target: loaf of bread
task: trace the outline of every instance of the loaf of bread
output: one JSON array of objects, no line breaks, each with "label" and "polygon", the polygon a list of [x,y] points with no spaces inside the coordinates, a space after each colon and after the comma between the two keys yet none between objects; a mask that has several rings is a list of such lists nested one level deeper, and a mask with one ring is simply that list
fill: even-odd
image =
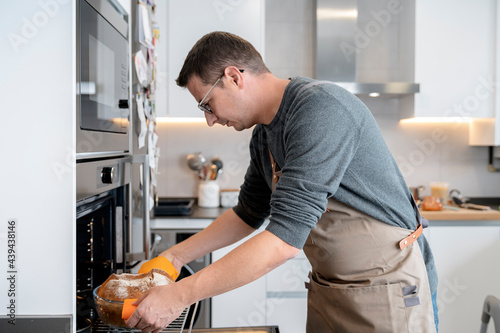
[{"label": "loaf of bread", "polygon": [[101,320],[105,323],[113,327],[118,327],[122,328],[127,326],[122,318],[123,300],[128,299],[134,299],[138,298],[149,289],[158,286],[165,285],[174,283],[170,276],[164,271],[155,268],[147,273],[139,274],[111,274],[108,278],[99,288],[95,293],[99,296],[94,298],[97,312]]},{"label": "loaf of bread", "polygon": [[111,274],[108,278],[100,287],[97,294],[101,297],[108,300],[122,301],[125,299],[135,299],[140,297],[146,291],[153,287],[174,283],[170,276],[162,270],[154,268],[147,273],[139,274],[129,274],[125,273],[121,274]]}]

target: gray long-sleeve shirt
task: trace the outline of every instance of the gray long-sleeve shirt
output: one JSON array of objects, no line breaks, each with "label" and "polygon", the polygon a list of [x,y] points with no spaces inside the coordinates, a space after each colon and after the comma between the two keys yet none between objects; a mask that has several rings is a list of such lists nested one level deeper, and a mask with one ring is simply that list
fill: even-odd
[{"label": "gray long-sleeve shirt", "polygon": [[[280,107],[273,121],[268,125],[256,125],[250,144],[251,161],[240,192],[239,203],[234,209],[235,213],[252,227],[258,228],[269,215],[270,223],[266,229],[291,245],[301,249],[310,232],[326,209],[328,198],[332,197],[339,201],[388,224],[412,230],[416,228],[417,222],[410,198],[411,194],[397,165],[390,152],[370,111],[359,99],[339,86],[302,77],[298,77],[291,80],[285,91]],[[431,251],[423,234],[418,240],[424,257],[432,293],[437,289],[437,276]],[[269,149],[277,165],[281,168],[282,174],[274,192],[272,192],[272,173]]]}]

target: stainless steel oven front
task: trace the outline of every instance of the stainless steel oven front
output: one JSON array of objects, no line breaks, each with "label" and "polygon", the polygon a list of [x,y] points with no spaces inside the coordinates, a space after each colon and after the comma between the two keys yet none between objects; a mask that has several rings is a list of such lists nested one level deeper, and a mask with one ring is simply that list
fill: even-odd
[{"label": "stainless steel oven front", "polygon": [[[92,291],[104,282],[111,273],[130,273],[142,261],[150,258],[150,241],[149,210],[146,206],[149,198],[145,189],[149,189],[149,172],[135,172],[139,169],[149,170],[148,159],[143,156],[120,156],[96,159],[77,159],[76,168],[76,290],[76,314],[77,326],[84,332],[86,328],[92,328],[92,332],[108,332],[109,328],[99,320],[93,310],[92,297]],[[122,332],[113,329],[112,332]]]},{"label": "stainless steel oven front", "polygon": [[125,10],[114,0],[78,0],[77,11],[77,97],[76,102],[77,106],[76,129],[77,143],[76,150],[77,158],[96,157],[118,155],[129,152],[130,141],[129,128],[130,118],[129,95],[129,44],[128,39],[129,31],[128,16]]},{"label": "stainless steel oven front", "polygon": [[106,280],[111,273],[120,273],[126,271],[127,242],[127,236],[130,232],[129,220],[130,202],[130,158],[118,158],[93,161],[87,161],[83,160],[77,163],[77,173],[76,186],[77,192],[76,215],[76,310],[77,332],[90,331],[90,326],[96,326],[97,319],[92,300],[92,291]]}]

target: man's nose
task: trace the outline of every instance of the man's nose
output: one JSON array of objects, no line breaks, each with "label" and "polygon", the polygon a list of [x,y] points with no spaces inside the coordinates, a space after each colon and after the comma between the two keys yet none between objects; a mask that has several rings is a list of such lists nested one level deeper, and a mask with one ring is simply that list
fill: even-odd
[{"label": "man's nose", "polygon": [[218,118],[213,114],[205,113],[205,117],[208,125],[211,127],[215,124]]}]

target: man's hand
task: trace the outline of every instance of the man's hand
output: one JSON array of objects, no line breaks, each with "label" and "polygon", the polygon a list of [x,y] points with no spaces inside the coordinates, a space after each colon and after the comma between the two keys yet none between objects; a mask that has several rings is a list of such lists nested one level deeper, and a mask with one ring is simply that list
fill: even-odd
[{"label": "man's hand", "polygon": [[142,295],[134,304],[139,306],[125,323],[130,327],[134,327],[141,330],[145,333],[148,332],[158,333],[181,315],[184,309],[190,305],[183,304],[182,297],[173,283],[169,285],[159,286],[152,288]]}]

